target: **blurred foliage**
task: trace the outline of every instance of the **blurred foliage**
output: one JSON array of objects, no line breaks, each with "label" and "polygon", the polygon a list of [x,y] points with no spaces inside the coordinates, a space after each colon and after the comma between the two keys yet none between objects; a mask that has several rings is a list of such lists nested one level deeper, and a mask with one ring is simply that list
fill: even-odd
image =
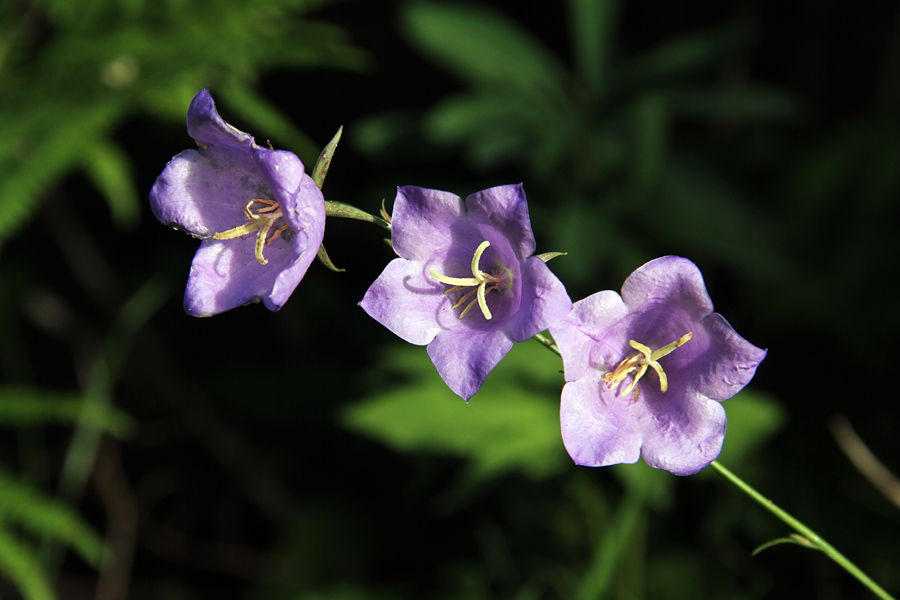
[{"label": "blurred foliage", "polygon": [[[316,158],[317,146],[278,109],[256,91],[261,73],[272,69],[316,66],[358,68],[365,62],[361,52],[349,46],[341,29],[308,18],[306,13],[321,6],[320,0],[277,0],[256,5],[239,0],[208,2],[125,0],[38,0],[0,3],[0,246],[38,215],[41,203],[72,175],[80,174],[107,203],[113,225],[120,230],[135,230],[147,191],[138,189],[133,161],[117,138],[124,123],[137,117],[183,124],[186,105],[200,88],[212,87],[235,108],[239,118],[266,130],[279,132],[275,143],[288,145],[308,160]],[[160,302],[160,291],[151,284],[123,305],[102,357],[88,371],[85,394],[51,392],[21,383],[0,387],[0,423],[23,430],[63,425],[75,428],[58,476],[57,498],[6,472],[0,482],[0,568],[28,599],[56,598],[53,581],[61,564],[60,544],[68,545],[93,567],[106,569],[108,561],[101,563],[102,543],[95,532],[79,518],[70,501],[78,502],[92,472],[103,434],[122,435],[132,430],[132,419],[111,406],[114,382],[128,341]],[[8,376],[28,360],[13,356],[17,333],[4,323],[4,362]],[[41,435],[18,433],[31,441],[24,448],[35,454]],[[26,453],[22,464],[33,469],[41,462]],[[7,287],[20,276],[5,274]],[[18,372],[27,381],[31,367]]]},{"label": "blurred foliage", "polygon": [[381,375],[403,384],[392,389],[388,388],[371,397],[366,397],[345,411],[343,419],[349,428],[377,439],[397,450],[410,453],[431,452],[467,458],[472,466],[462,485],[469,486],[485,482],[509,472],[518,472],[539,480],[558,473],[567,462],[559,437],[558,407],[553,400],[562,382],[558,358],[537,344],[517,344],[503,362],[503,368],[495,371],[484,386],[468,404],[461,402],[434,373],[434,368],[426,353],[415,347],[395,348],[374,367]]},{"label": "blurred foliage", "polygon": [[[546,230],[551,247],[579,257],[555,266],[566,283],[580,288],[596,277],[597,270],[613,258],[622,276],[653,255],[639,239],[652,237],[656,244],[720,256],[739,269],[782,279],[791,268],[766,237],[767,222],[747,205],[746,199],[723,181],[672,135],[674,126],[708,119],[721,123],[765,124],[790,122],[800,114],[798,104],[782,90],[749,82],[723,85],[710,80],[719,65],[752,43],[752,29],[739,23],[688,33],[635,56],[622,55],[614,45],[619,3],[614,0],[571,0],[567,5],[573,65],[571,69],[515,20],[487,6],[444,2],[409,2],[401,13],[402,29],[417,49],[464,83],[464,89],[440,101],[417,120],[405,123],[432,144],[461,148],[475,169],[490,170],[509,163],[528,175],[525,187],[538,186],[537,197],[552,198],[552,206],[536,202],[535,228]],[[361,147],[372,154],[383,153],[407,138],[389,138],[384,130],[404,131],[395,113],[364,121],[356,138]],[[781,272],[771,272],[772,264],[780,264]]]},{"label": "blurred foliage", "polygon": [[[815,35],[799,5],[684,5],[577,0],[537,7],[515,2],[233,0],[16,0],[0,3],[0,366],[0,596],[9,597],[344,599],[794,598],[799,581],[813,598],[857,597],[861,590],[818,555],[779,545],[751,558],[751,549],[788,532],[709,472],[685,480],[639,463],[592,470],[572,467],[558,436],[559,360],[537,344],[518,344],[468,405],[447,391],[422,348],[402,346],[352,305],[392,255],[365,225],[329,220],[328,245],[346,274],[311,269],[289,305],[275,315],[254,306],[202,321],[182,316],[178,296],[197,242],[147,221],[146,190],[174,151],[194,144],[184,132],[185,109],[198,89],[210,87],[227,120],[310,163],[339,123],[350,124],[328,179],[328,194],[371,211],[397,184],[440,185],[461,194],[501,183],[524,180],[540,250],[569,251],[552,263],[574,298],[617,285],[641,262],[667,252],[688,256],[701,265],[719,307],[751,341],[771,350],[752,387],[726,403],[729,425],[721,460],[822,533],[889,589],[900,585],[896,539],[900,516],[836,451],[824,424],[833,411],[845,412],[888,466],[896,467],[895,408],[889,349],[900,329],[895,309],[900,182],[899,59],[865,54],[890,36],[867,4],[844,16],[830,3],[806,7],[856,45],[830,61],[819,97],[781,72],[789,65],[818,66]],[[370,55],[349,44],[349,32],[378,59],[377,68],[360,74]],[[863,69],[880,70],[878,86],[859,85]],[[852,107],[837,111],[832,103],[852,92]],[[855,18],[869,14],[868,26],[852,31]]]},{"label": "blurred foliage", "polygon": [[219,96],[233,104],[240,117],[260,128],[280,132],[276,143],[285,144],[307,160],[315,159],[317,148],[287,117],[254,90],[261,72],[272,69],[317,66],[360,67],[363,55],[348,46],[340,29],[304,17],[305,12],[322,4],[322,0],[276,0],[252,6],[243,0],[202,1],[96,0],[75,3],[66,0],[37,0],[26,2],[4,2],[0,10],[0,157],[0,244],[19,229],[36,211],[42,198],[62,177],[80,171],[106,200],[117,227],[135,227],[144,194],[134,186],[132,162],[113,136],[124,120],[140,115],[181,123],[190,100],[199,89],[213,86]]}]

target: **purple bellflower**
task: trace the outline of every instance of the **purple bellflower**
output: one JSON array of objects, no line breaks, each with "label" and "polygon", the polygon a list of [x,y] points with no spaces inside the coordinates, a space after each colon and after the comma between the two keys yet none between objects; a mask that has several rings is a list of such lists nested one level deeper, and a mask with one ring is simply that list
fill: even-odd
[{"label": "purple bellflower", "polygon": [[567,315],[573,306],[563,285],[539,256],[532,256],[536,247],[522,185],[503,185],[472,194],[465,201],[449,192],[406,186],[398,189],[391,224],[393,250],[398,254],[368,290],[360,304],[369,315],[410,344],[427,345],[427,351],[438,372],[453,392],[467,400],[477,392],[491,371],[514,345],[543,331]]},{"label": "purple bellflower", "polygon": [[208,90],[202,90],[193,99],[187,112],[187,128],[200,150],[186,150],[173,158],[156,181],[150,193],[151,209],[159,220],[203,240],[192,262],[184,299],[185,311],[192,316],[209,316],[260,300],[272,311],[281,308],[305,274],[324,238],[325,208],[323,195],[296,154],[259,147],[251,136],[229,125],[218,114]]},{"label": "purple bellflower", "polygon": [[566,383],[561,398],[561,431],[566,450],[578,465],[597,466],[636,462],[641,455],[648,465],[680,475],[694,474],[709,465],[721,452],[726,428],[726,415],[721,403],[738,393],[751,379],[766,353],[740,337],[721,315],[715,313],[698,267],[686,259],[669,255],[644,264],[625,280],[621,296],[613,291],[602,291],[576,303],[570,315],[550,329],[564,361]]}]

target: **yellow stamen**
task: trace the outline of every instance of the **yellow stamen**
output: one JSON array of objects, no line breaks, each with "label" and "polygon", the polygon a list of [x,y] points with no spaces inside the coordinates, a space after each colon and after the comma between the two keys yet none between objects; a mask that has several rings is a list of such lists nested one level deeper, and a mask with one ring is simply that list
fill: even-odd
[{"label": "yellow stamen", "polygon": [[610,390],[620,385],[628,375],[632,373],[632,382],[618,394],[622,396],[633,391],[633,399],[637,399],[639,395],[637,384],[647,371],[648,367],[652,368],[658,375],[660,382],[660,389],[662,393],[666,393],[668,386],[667,377],[658,360],[688,342],[694,334],[689,332],[677,340],[654,351],[648,347],[633,340],[629,340],[629,345],[639,352],[622,361],[614,370],[604,375],[601,379],[607,383]]},{"label": "yellow stamen", "polygon": [[[502,275],[496,270],[492,273],[486,273],[480,269],[480,260],[485,250],[490,246],[490,242],[484,240],[476,249],[471,262],[471,269],[473,276],[463,278],[441,275],[433,268],[429,270],[430,275],[439,281],[453,287],[445,290],[444,294],[454,292],[469,287],[477,287],[457,300],[451,309],[456,309],[470,298],[474,292],[477,296],[460,313],[459,318],[463,318],[477,302],[486,320],[490,320],[492,315],[486,301],[486,294],[493,290],[500,290]],[[508,275],[508,270],[503,269]]]},{"label": "yellow stamen", "polygon": [[[275,201],[263,199],[252,199],[244,208],[244,212],[248,219],[246,223],[223,232],[215,233],[211,239],[232,239],[256,232],[257,238],[255,246],[255,256],[260,264],[265,265],[269,262],[263,255],[264,247],[282,235],[288,227],[287,223],[275,231],[271,238],[267,239],[269,233],[272,229],[275,221],[283,217],[279,204]],[[262,208],[252,209],[255,204],[262,205]]]}]

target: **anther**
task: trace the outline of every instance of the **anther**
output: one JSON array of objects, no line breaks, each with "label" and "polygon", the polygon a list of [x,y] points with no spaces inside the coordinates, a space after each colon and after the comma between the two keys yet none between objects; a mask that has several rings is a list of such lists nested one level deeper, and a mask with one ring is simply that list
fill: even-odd
[{"label": "anther", "polygon": [[432,277],[443,283],[454,286],[444,291],[445,294],[461,290],[470,287],[477,287],[458,299],[451,309],[456,309],[464,303],[474,294],[476,295],[460,313],[458,318],[463,318],[477,302],[486,320],[492,319],[492,314],[486,302],[486,294],[493,290],[499,290],[502,278],[497,272],[487,273],[480,269],[480,260],[484,252],[490,245],[490,241],[483,241],[475,251],[471,263],[472,277],[466,277],[462,278],[445,276],[438,273],[432,267],[429,272]]},{"label": "anther", "polygon": [[660,382],[660,389],[662,393],[666,393],[668,386],[667,377],[658,360],[688,342],[694,334],[689,332],[677,340],[654,351],[648,347],[633,340],[629,340],[629,345],[639,352],[625,359],[612,371],[603,376],[602,380],[608,384],[607,390],[610,390],[620,385],[628,375],[632,375],[632,382],[618,394],[622,396],[633,391],[633,399],[637,399],[639,395],[637,385],[641,378],[647,373],[648,367],[653,369],[658,375]]},{"label": "anther", "polygon": [[[270,238],[266,239],[275,222],[283,216],[278,203],[272,200],[260,199],[252,199],[244,208],[244,212],[248,219],[246,223],[223,232],[216,233],[211,238],[216,239],[232,239],[256,232],[257,238],[255,246],[255,256],[260,264],[264,265],[269,262],[263,255],[263,248],[282,235],[288,227],[287,223],[276,230]],[[263,206],[254,210],[252,207],[257,204]]]}]

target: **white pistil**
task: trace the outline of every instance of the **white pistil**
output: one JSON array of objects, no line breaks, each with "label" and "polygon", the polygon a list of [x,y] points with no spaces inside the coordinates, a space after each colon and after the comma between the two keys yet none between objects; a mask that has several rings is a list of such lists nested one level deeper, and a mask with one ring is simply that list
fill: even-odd
[{"label": "white pistil", "polygon": [[654,351],[648,347],[633,340],[629,340],[629,345],[639,352],[622,361],[614,370],[604,375],[601,379],[607,383],[610,390],[620,385],[630,373],[633,377],[632,382],[618,394],[622,396],[633,390],[633,397],[636,401],[640,392],[636,386],[639,381],[644,375],[649,367],[656,371],[660,381],[660,389],[663,394],[668,388],[667,377],[658,360],[688,342],[694,334],[690,332],[673,342]]},{"label": "white pistil", "polygon": [[[288,228],[286,224],[277,229],[271,237],[267,239],[268,235],[277,219],[282,218],[282,213],[277,202],[263,199],[253,199],[244,207],[244,212],[249,220],[244,224],[223,232],[215,233],[211,239],[232,239],[257,232],[257,238],[255,248],[255,256],[260,264],[264,265],[269,262],[263,255],[263,248],[279,237]],[[250,208],[255,204],[260,204],[264,207],[254,212]]]},{"label": "white pistil", "polygon": [[486,302],[486,294],[492,290],[500,290],[502,275],[487,273],[481,270],[479,265],[481,256],[490,245],[489,241],[483,241],[476,250],[471,261],[471,269],[473,277],[458,278],[441,275],[431,268],[429,272],[431,276],[443,283],[454,286],[444,291],[445,294],[471,287],[477,288],[465,294],[450,308],[455,310],[468,300],[475,293],[477,297],[471,301],[460,314],[458,318],[463,318],[477,302],[486,320],[490,320],[492,316]]}]

